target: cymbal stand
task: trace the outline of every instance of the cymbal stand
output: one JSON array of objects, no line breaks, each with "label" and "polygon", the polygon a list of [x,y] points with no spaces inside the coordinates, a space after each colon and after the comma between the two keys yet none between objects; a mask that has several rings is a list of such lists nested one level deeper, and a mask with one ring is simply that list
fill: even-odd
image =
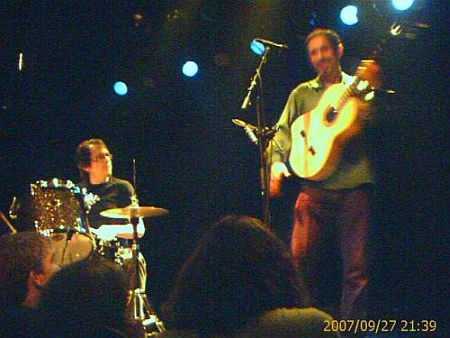
[{"label": "cymbal stand", "polygon": [[164,332],[165,330],[163,323],[157,316],[146,295],[144,290],[141,287],[139,277],[139,249],[137,228],[140,220],[138,217],[131,217],[130,222],[133,226],[132,255],[132,261],[133,265],[132,274],[132,282],[131,289],[129,292],[130,298],[129,302],[132,302],[133,316],[134,320],[141,322],[146,333],[155,329],[159,332]]}]

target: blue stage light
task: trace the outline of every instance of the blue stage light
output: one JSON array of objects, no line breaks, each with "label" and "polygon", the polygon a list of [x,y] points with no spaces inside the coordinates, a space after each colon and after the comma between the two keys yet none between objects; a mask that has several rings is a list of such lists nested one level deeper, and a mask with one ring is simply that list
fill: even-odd
[{"label": "blue stage light", "polygon": [[395,9],[398,10],[406,10],[410,8],[413,5],[414,1],[415,0],[392,0],[392,4]]},{"label": "blue stage light", "polygon": [[358,7],[351,5],[350,5],[343,7],[340,13],[340,18],[342,22],[346,25],[354,25],[359,22],[358,21],[357,13],[358,13]]},{"label": "blue stage light", "polygon": [[117,95],[121,95],[122,96],[127,94],[128,90],[127,86],[124,82],[120,81],[119,81],[114,84],[114,90]]},{"label": "blue stage light", "polygon": [[182,70],[183,74],[188,77],[192,77],[196,75],[198,72],[199,68],[196,62],[192,61],[188,61],[183,65]]},{"label": "blue stage light", "polygon": [[260,42],[253,40],[250,45],[251,50],[256,54],[258,55],[262,55],[263,54],[265,50],[265,46]]}]

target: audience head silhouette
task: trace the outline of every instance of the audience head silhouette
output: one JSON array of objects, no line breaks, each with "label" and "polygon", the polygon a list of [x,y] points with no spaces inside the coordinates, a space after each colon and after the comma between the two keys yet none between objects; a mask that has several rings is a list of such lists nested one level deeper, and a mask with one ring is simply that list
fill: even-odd
[{"label": "audience head silhouette", "polygon": [[299,288],[299,282],[289,254],[284,245],[262,222],[255,218],[247,216],[226,216],[211,227],[201,239],[198,246],[182,267],[179,273],[176,285],[163,309],[166,323],[173,328],[194,330],[206,334],[230,334],[267,311],[282,307],[289,308],[303,306]]},{"label": "audience head silhouette", "polygon": [[127,278],[121,269],[113,263],[102,259],[94,258],[77,262],[64,268],[56,274],[48,284],[40,305],[50,321],[50,325],[58,329],[58,334],[62,333],[66,337],[73,333],[75,337],[86,336],[115,336],[114,331],[119,337],[127,328],[126,312],[127,294]]},{"label": "audience head silhouette", "polygon": [[8,234],[0,237],[0,283],[1,287],[0,296],[0,305],[4,307],[13,306],[24,306],[33,308],[36,307],[44,287],[53,274],[60,269],[58,265],[54,263],[54,256],[49,239],[40,235],[36,232],[32,231],[26,231],[13,234]]}]

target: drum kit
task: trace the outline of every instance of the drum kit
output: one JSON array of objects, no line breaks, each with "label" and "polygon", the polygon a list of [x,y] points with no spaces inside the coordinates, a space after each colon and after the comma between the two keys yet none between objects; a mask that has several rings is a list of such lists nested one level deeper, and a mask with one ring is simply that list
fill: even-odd
[{"label": "drum kit", "polygon": [[[151,330],[160,332],[164,331],[164,326],[158,318],[138,280],[139,263],[138,224],[141,219],[151,217],[159,217],[168,214],[168,210],[158,207],[133,205],[123,208],[117,208],[105,210],[100,213],[104,217],[116,219],[126,219],[133,227],[133,234],[123,238],[132,239],[131,251],[122,245],[117,232],[110,236],[89,227],[87,216],[92,205],[98,201],[98,197],[77,186],[69,180],[54,179],[47,181],[41,180],[30,185],[30,191],[26,195],[20,208],[20,225],[28,230],[31,225],[38,233],[50,238],[55,254],[56,263],[62,266],[68,265],[95,256],[104,257],[123,267],[126,261],[132,261],[132,266],[130,279],[129,302],[130,307],[133,311],[134,319],[142,323],[147,333]],[[9,212],[12,219],[17,218],[17,212]]]}]

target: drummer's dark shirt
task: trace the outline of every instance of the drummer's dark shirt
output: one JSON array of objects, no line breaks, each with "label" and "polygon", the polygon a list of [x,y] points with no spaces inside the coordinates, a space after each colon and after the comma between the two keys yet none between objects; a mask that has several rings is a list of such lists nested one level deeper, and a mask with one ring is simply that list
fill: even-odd
[{"label": "drummer's dark shirt", "polygon": [[135,191],[130,182],[111,176],[108,182],[94,185],[84,181],[79,184],[80,188],[86,188],[88,193],[92,193],[96,195],[100,198],[90,209],[88,213],[89,226],[92,227],[97,228],[104,224],[125,224],[129,221],[125,219],[113,219],[104,217],[100,215],[100,212],[108,209],[117,208],[121,208],[129,206],[135,199]]}]

